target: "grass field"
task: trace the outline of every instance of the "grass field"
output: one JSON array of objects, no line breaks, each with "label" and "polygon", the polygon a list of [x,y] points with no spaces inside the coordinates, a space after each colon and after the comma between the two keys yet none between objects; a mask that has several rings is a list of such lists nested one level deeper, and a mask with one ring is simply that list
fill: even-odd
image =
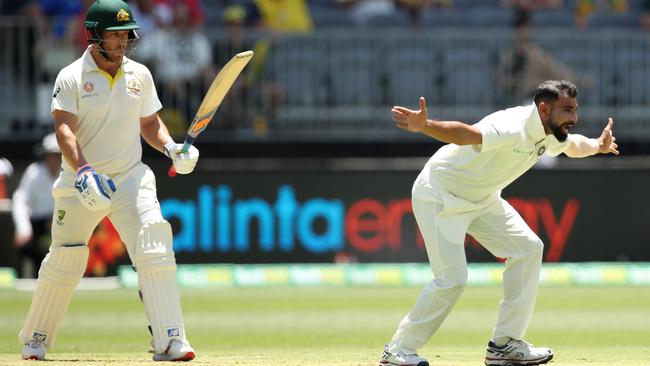
[{"label": "grass field", "polygon": [[[376,365],[384,344],[389,339],[402,316],[408,311],[419,291],[415,288],[296,288],[186,290],[182,292],[187,334],[198,354],[194,364],[217,365],[308,365],[326,366]],[[541,288],[534,317],[526,338],[533,343],[552,347],[557,355],[552,365],[623,365],[627,366],[650,365],[650,287],[566,287],[562,288]],[[47,354],[48,361],[28,364],[61,365],[140,365],[152,362],[148,353],[149,336],[143,311],[135,290],[106,290],[102,291],[77,291],[54,349]],[[479,288],[470,286],[465,292],[442,328],[419,353],[435,365],[479,365],[483,364],[484,348],[495,320],[500,291],[498,287]],[[31,292],[2,290],[0,294],[0,365],[26,365],[19,357],[21,347],[16,338],[29,304]]]}]

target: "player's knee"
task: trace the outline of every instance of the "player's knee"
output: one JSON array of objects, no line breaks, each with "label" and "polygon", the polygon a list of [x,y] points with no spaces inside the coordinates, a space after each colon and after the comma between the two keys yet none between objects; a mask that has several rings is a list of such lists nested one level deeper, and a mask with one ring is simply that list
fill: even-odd
[{"label": "player's knee", "polygon": [[173,249],[173,245],[171,225],[166,220],[156,221],[144,224],[141,228],[138,234],[132,260],[136,270],[140,273],[158,270],[175,270],[176,266]]},{"label": "player's knee", "polygon": [[52,247],[50,251],[47,255],[42,264],[39,273],[39,278],[55,283],[63,287],[75,287],[78,283],[86,269],[88,256],[88,247],[80,242],[79,244],[65,244],[60,246]]},{"label": "player's knee", "polygon": [[451,290],[458,290],[462,291],[466,285],[468,280],[468,272],[467,268],[463,269],[458,269],[454,271],[448,271],[435,274],[434,285],[439,288],[443,288]]},{"label": "player's knee", "polygon": [[543,256],[544,245],[541,239],[536,236],[532,236],[528,238],[525,244],[524,256],[539,259],[541,260]]}]

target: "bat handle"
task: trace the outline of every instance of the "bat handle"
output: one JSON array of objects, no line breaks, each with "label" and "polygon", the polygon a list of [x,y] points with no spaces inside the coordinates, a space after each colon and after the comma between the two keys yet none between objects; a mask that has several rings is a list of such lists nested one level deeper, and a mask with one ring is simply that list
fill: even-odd
[{"label": "bat handle", "polygon": [[[188,135],[185,140],[183,146],[181,150],[181,153],[187,153],[192,145],[195,139],[189,135]],[[168,172],[168,176],[173,178],[177,175],[176,171],[173,165],[169,168]]]},{"label": "bat handle", "polygon": [[194,138],[188,135],[185,140],[183,146],[181,150],[181,153],[187,153],[189,150],[194,141]]}]

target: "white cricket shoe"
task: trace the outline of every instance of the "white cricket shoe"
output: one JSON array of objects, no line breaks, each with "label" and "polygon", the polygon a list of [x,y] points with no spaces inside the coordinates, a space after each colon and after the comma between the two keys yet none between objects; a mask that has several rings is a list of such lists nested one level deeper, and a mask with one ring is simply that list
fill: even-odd
[{"label": "white cricket shoe", "polygon": [[29,340],[24,346],[22,353],[22,358],[25,360],[45,360],[45,348],[43,342],[35,340]]},{"label": "white cricket shoe", "polygon": [[485,361],[485,365],[491,366],[494,365],[520,366],[529,365],[537,365],[544,364],[550,361],[554,355],[551,349],[544,347],[535,347],[523,340],[512,340],[500,347],[495,344],[491,341],[488,344]]},{"label": "white cricket shoe", "polygon": [[380,361],[378,366],[429,366],[428,361],[414,353],[412,354],[406,354],[400,351],[396,353],[390,352],[388,345],[386,345]]},{"label": "white cricket shoe", "polygon": [[162,353],[154,353],[153,358],[154,361],[192,361],[195,357],[195,352],[193,348],[189,344],[189,343],[178,340],[171,340],[166,350]]}]

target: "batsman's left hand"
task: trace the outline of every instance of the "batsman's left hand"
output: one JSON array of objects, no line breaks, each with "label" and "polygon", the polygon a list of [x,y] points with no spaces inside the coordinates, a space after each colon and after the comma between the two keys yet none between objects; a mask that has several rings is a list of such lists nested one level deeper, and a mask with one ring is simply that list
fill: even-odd
[{"label": "batsman's left hand", "polygon": [[616,138],[613,136],[612,129],[614,123],[612,118],[610,117],[606,126],[598,139],[599,146],[599,150],[598,152],[603,154],[612,153],[619,156],[619,151],[617,150],[618,146],[615,142]]},{"label": "batsman's left hand", "polygon": [[188,174],[192,172],[197,162],[200,155],[198,149],[191,145],[187,153],[182,153],[183,144],[173,143],[175,142],[168,142],[164,147],[165,153],[172,161],[176,173],[181,174]]}]

